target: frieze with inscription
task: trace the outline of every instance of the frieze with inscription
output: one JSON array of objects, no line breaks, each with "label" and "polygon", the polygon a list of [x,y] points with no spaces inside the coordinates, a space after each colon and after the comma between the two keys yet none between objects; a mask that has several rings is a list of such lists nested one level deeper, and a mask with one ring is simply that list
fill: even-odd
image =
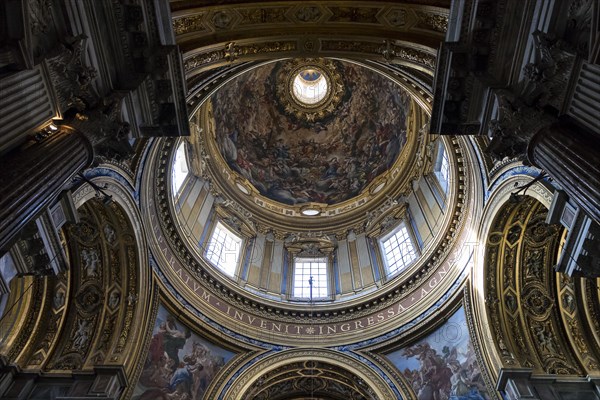
[{"label": "frieze with inscription", "polygon": [[[467,245],[463,254],[459,252],[448,254],[450,247],[443,246],[424,269],[417,271],[413,277],[394,289],[366,303],[328,310],[316,307],[313,313],[313,324],[305,322],[310,313],[305,309],[263,303],[252,296],[248,297],[235,292],[213,277],[211,272],[200,262],[186,254],[182,246],[177,244],[178,239],[171,235],[164,236],[164,232],[173,232],[173,225],[160,210],[164,208],[160,203],[153,207],[156,198],[149,196],[148,202],[150,212],[148,222],[152,229],[155,256],[169,280],[177,287],[179,292],[204,314],[226,325],[234,324],[240,333],[276,341],[297,340],[307,336],[333,341],[350,340],[358,332],[376,334],[382,330],[390,329],[392,325],[415,315],[415,308],[423,307],[423,303],[432,304],[436,295],[441,287],[447,287],[456,276],[457,271],[465,266],[473,247]],[[158,199],[163,198],[164,189],[159,181]]]}]

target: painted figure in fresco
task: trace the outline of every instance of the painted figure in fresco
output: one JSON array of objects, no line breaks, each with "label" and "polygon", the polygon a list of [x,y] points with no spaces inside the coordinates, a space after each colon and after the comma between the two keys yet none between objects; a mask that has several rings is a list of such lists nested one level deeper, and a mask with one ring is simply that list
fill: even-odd
[{"label": "painted figure in fresco", "polygon": [[449,364],[453,374],[451,378],[451,397],[457,398],[461,398],[469,394],[470,390],[470,382],[467,375],[466,371],[463,370],[458,360],[452,360]]},{"label": "painted figure in fresco", "polygon": [[235,163],[238,157],[237,153],[237,149],[236,145],[238,133],[237,130],[235,130],[228,135],[223,135],[223,139],[221,144],[221,148],[223,152],[224,157],[231,166],[235,165]]},{"label": "painted figure in fresco", "polygon": [[136,392],[132,398],[136,400],[201,400],[214,377],[225,363],[224,355],[231,357],[231,353],[225,351],[220,355],[213,354],[205,344],[187,328],[166,312],[163,320],[159,319],[150,346],[146,363],[141,375]]},{"label": "painted figure in fresco", "polygon": [[246,156],[243,148],[240,148],[237,152],[237,161],[236,163],[239,168],[239,172],[247,179],[251,182],[253,180],[252,171],[254,164],[249,161]]},{"label": "painted figure in fresco", "polygon": [[177,368],[173,374],[169,383],[169,390],[172,391],[171,395],[168,397],[171,398],[182,399],[187,398],[191,399],[191,391],[193,383],[192,373],[191,372],[188,364],[184,361],[179,363]]},{"label": "painted figure in fresco", "polygon": [[416,343],[390,353],[385,356],[399,369],[410,384],[416,397],[420,400],[489,400],[489,396],[484,374],[479,367],[475,350],[470,339],[468,323],[464,311],[461,306],[444,324],[425,338]]},{"label": "painted figure in fresco", "polygon": [[[444,346],[440,354],[427,342],[414,345],[402,350],[403,357],[416,358],[419,362],[419,368],[414,370],[404,369],[403,373],[410,383],[416,395],[419,400],[483,400],[487,399],[482,395],[486,390],[485,385],[477,364],[474,352],[470,343],[459,355],[459,348],[455,346]],[[462,362],[458,359],[466,358]]]},{"label": "painted figure in fresco", "polygon": [[182,332],[179,330],[173,317],[169,315],[164,328],[163,341],[164,352],[165,352],[171,361],[172,359],[174,363],[174,368],[180,363],[178,351],[183,348],[187,339],[191,336],[191,332],[185,326]]},{"label": "painted figure in fresco", "polygon": [[416,356],[420,364],[419,375],[419,380],[420,386],[413,385],[417,393],[418,400],[442,400],[446,398],[451,386],[450,378],[452,374],[451,370],[437,353],[435,349],[432,349],[428,343],[424,343],[409,347],[404,351],[404,355],[410,357]]},{"label": "painted figure in fresco", "polygon": [[[170,381],[173,373],[176,369],[178,364],[178,350],[173,351],[172,334],[168,332],[173,330],[173,322],[171,318],[166,321],[161,322],[158,328],[158,332],[154,335],[151,341],[145,371],[141,379],[153,386],[166,386]],[[169,351],[165,351],[168,347]]]},{"label": "painted figure in fresco", "polygon": [[479,392],[478,382],[472,380],[467,369],[457,360],[451,360],[449,364],[453,374],[451,378],[451,383],[452,385],[449,400],[485,400]]},{"label": "painted figure in fresco", "polygon": [[199,342],[195,341],[193,344],[192,356],[197,367],[194,369],[193,386],[193,391],[197,394],[197,398],[201,397],[208,387],[212,378],[223,364],[217,366],[210,354],[209,350]]}]

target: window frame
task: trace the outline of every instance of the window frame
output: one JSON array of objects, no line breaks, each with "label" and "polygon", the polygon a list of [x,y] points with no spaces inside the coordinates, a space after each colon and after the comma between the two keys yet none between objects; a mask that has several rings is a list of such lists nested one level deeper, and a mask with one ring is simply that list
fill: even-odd
[{"label": "window frame", "polygon": [[[171,178],[171,188],[173,195],[176,200],[181,196],[187,183],[190,179],[191,174],[190,171],[190,165],[188,159],[187,149],[186,142],[182,140],[176,148],[173,157],[172,161]],[[179,151],[183,148],[182,152],[184,159],[184,164],[187,171],[185,176],[177,188],[175,188],[176,160],[177,162]]]},{"label": "window frame", "polygon": [[[379,238],[378,242],[382,261],[384,276],[389,280],[401,274],[416,262],[421,254],[420,247],[414,233],[411,225],[408,221],[403,219],[392,229],[384,235]],[[412,249],[414,256],[409,262],[396,269],[392,272],[390,269],[390,264],[385,247],[385,243],[398,233],[402,229],[406,229],[406,235]]]},{"label": "window frame", "polygon": [[[333,254],[305,254],[294,252],[288,250],[289,258],[290,262],[289,266],[288,285],[287,297],[289,301],[300,302],[311,302],[310,295],[309,293],[306,297],[297,295],[295,292],[295,287],[297,268],[297,262],[303,260],[307,261],[312,260],[323,260],[325,264],[325,279],[326,286],[325,290],[326,294],[325,296],[317,296],[313,290],[313,295],[312,302],[322,302],[334,300],[334,287]],[[302,279],[307,281],[308,277],[307,275]]]},{"label": "window frame", "polygon": [[[245,240],[244,236],[237,233],[226,224],[219,219],[215,219],[209,235],[208,239],[205,243],[202,253],[203,258],[215,268],[231,279],[238,279],[239,277],[240,267],[244,252]],[[211,245],[215,237],[215,233],[218,230],[222,231],[226,233],[225,241],[228,235],[238,239],[233,241],[238,243],[238,250],[235,263],[231,272],[223,267],[219,262],[215,262],[208,254],[211,249]],[[220,262],[222,256],[225,243],[221,243],[221,248],[219,258]]]},{"label": "window frame", "polygon": [[[450,187],[451,175],[450,157],[444,142],[440,140],[437,147],[434,166],[432,175],[435,177],[436,184],[440,190],[440,193],[445,197],[447,196]],[[445,175],[442,171],[444,164],[444,159],[446,162],[445,164],[447,173]]]}]

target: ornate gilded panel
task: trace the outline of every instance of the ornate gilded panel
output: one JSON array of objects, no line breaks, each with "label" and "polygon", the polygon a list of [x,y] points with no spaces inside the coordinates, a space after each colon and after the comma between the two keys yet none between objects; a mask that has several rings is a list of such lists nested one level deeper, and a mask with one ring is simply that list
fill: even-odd
[{"label": "ornate gilded panel", "polygon": [[32,303],[29,332],[36,332],[32,335],[21,335],[28,342],[12,347],[17,363],[25,369],[41,370],[52,372],[79,370],[92,370],[95,366],[110,364],[122,365],[131,355],[123,356],[124,351],[131,346],[130,335],[134,324],[138,271],[137,246],[131,224],[121,207],[113,202],[108,205],[94,199],[86,203],[78,209],[80,222],[66,227],[66,233],[71,269],[56,276],[35,281],[34,299],[40,299]]},{"label": "ornate gilded panel", "polygon": [[562,227],[545,224],[547,210],[535,198],[520,196],[507,203],[496,216],[488,235],[485,264],[487,293],[486,300],[487,310],[495,337],[494,341],[506,367],[521,367],[532,368],[534,373],[562,375],[584,375],[598,368],[597,358],[590,348],[589,339],[585,334],[584,317],[579,312],[577,285],[572,279],[554,272],[553,267],[557,260],[562,234]]}]

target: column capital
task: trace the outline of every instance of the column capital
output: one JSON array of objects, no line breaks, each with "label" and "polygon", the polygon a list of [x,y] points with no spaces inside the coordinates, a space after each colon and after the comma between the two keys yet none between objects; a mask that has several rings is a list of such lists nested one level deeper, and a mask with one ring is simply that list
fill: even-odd
[{"label": "column capital", "polygon": [[558,120],[538,108],[529,106],[520,99],[514,92],[507,90],[500,90],[495,93],[496,101],[498,105],[497,117],[489,123],[490,130],[489,133],[491,139],[487,149],[487,151],[491,157],[497,160],[501,160],[505,158],[517,158],[524,161],[528,159],[527,154],[529,145],[533,137],[542,129]]}]

